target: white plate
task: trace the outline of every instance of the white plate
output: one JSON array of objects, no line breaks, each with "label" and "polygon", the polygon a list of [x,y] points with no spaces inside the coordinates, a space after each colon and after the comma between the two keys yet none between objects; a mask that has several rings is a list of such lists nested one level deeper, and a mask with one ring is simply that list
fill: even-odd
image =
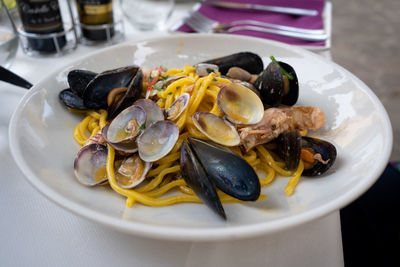
[{"label": "white plate", "polygon": [[[362,194],[375,182],[387,163],[392,144],[392,131],[388,117],[381,103],[368,87],[345,69],[310,52],[272,41],[231,35],[191,35],[177,35],[124,44],[99,51],[76,61],[72,64],[61,68],[34,86],[24,97],[13,115],[9,130],[11,151],[16,162],[29,181],[48,198],[76,214],[130,233],[149,237],[176,240],[225,240],[256,236],[282,230],[318,218],[344,206]],[[314,105],[324,109],[326,122],[322,129],[312,134],[330,141],[337,147],[338,157],[332,169],[321,178],[302,178],[293,196],[286,197],[283,190],[289,178],[280,178],[262,191],[270,197],[258,203],[238,204],[224,204],[228,218],[225,223],[204,205],[196,204],[182,204],[160,208],[136,205],[132,208],[125,208],[125,198],[104,187],[88,188],[78,183],[73,174],[73,160],[79,147],[73,140],[72,133],[74,127],[82,118],[70,113],[59,103],[58,92],[67,87],[66,76],[69,71],[76,68],[82,68],[94,71],[101,71],[134,63],[144,67],[154,67],[162,64],[170,68],[179,67],[239,51],[251,51],[260,55],[267,63],[270,55],[291,64],[297,72],[300,83],[299,105]]]}]

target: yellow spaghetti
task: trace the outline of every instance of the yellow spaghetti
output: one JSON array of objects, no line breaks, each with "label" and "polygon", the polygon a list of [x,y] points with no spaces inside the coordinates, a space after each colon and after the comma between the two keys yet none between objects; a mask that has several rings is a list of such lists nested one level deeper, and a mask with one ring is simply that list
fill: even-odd
[{"label": "yellow spaghetti", "polygon": [[[180,148],[184,140],[189,136],[201,138],[207,138],[193,125],[192,116],[196,111],[206,111],[221,116],[222,114],[217,105],[217,95],[222,85],[230,83],[229,79],[221,78],[219,73],[211,73],[204,77],[198,77],[193,66],[186,66],[179,69],[169,69],[164,76],[187,76],[172,82],[164,91],[158,91],[155,97],[155,102],[161,107],[167,109],[182,93],[190,93],[189,104],[185,111],[174,121],[180,129],[180,136],[174,147],[168,155],[153,163],[152,169],[148,172],[145,184],[138,188],[132,189],[124,189],[116,182],[115,165],[115,149],[108,144],[108,153],[106,167],[106,172],[109,184],[114,191],[127,198],[125,203],[129,208],[136,202],[150,206],[163,206],[186,202],[202,203],[202,202],[193,192],[179,175],[180,171]],[[284,169],[284,163],[275,160],[272,153],[262,145],[258,145],[253,149],[243,154],[238,146],[230,148],[238,154],[256,170],[261,170],[266,176],[260,178],[260,186],[266,186],[272,183],[278,175],[291,177],[285,189],[287,197],[292,195],[298,182],[304,167],[301,161],[298,168],[294,173]],[[83,146],[107,124],[107,110],[91,110],[86,112],[86,117],[74,128],[73,135],[77,143]],[[241,201],[218,191],[221,202],[241,202]],[[164,196],[173,189],[177,189],[178,194]],[[260,195],[259,200],[265,199],[266,195]]]}]

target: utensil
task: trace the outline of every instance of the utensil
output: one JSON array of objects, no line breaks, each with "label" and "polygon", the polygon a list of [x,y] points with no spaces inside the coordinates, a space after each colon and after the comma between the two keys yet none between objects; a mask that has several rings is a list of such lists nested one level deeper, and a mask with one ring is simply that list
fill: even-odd
[{"label": "utensil", "polygon": [[[206,33],[212,32],[219,33],[231,33],[239,31],[245,30],[269,33],[305,40],[314,41],[323,41],[328,39],[328,35],[322,30],[314,30],[302,29],[293,27],[281,26],[267,23],[257,22],[245,20],[235,21],[231,23],[227,24],[222,24],[203,15],[198,12],[193,12],[190,16],[185,19],[185,23],[197,32]],[[245,24],[249,22],[254,25],[239,25],[241,24]]]},{"label": "utensil", "polygon": [[[259,236],[285,230],[321,217],[348,204],[363,193],[374,183],[385,167],[391,151],[392,141],[392,132],[389,119],[383,105],[368,87],[352,74],[334,63],[303,49],[268,40],[243,36],[215,34],[175,34],[111,47],[78,59],[50,73],[25,94],[11,119],[9,133],[11,152],[20,169],[30,183],[51,200],[78,215],[129,233],[158,239],[210,241],[215,240],[229,240]],[[265,64],[269,64],[269,56],[273,55],[279,60],[289,63],[296,71],[300,84],[300,94],[298,105],[312,105],[320,107],[325,112],[325,123],[323,128],[313,133],[314,137],[325,139],[336,145],[338,157],[330,172],[317,179],[301,177],[293,197],[286,197],[284,190],[289,178],[279,178],[261,191],[269,197],[262,202],[225,204],[229,221],[222,222],[202,204],[182,204],[159,208],[136,205],[131,208],[125,208],[125,200],[108,188],[88,188],[77,182],[73,173],[73,162],[79,147],[72,138],[74,128],[85,116],[70,113],[58,102],[58,93],[65,88],[67,73],[73,69],[84,69],[98,72],[127,65],[138,64],[144,68],[153,68],[160,65],[172,68],[190,65],[213,58],[230,54],[239,51],[250,51],[260,55]]]},{"label": "utensil", "polygon": [[13,72],[1,66],[0,67],[0,80],[28,89],[30,89],[33,85],[29,82],[24,79]]},{"label": "utensil", "polygon": [[309,9],[297,8],[277,6],[265,5],[255,4],[241,3],[221,1],[206,1],[208,0],[201,2],[204,4],[220,7],[225,8],[241,9],[256,10],[273,12],[289,14],[294,15],[299,15],[314,16],[318,15],[318,11]]}]

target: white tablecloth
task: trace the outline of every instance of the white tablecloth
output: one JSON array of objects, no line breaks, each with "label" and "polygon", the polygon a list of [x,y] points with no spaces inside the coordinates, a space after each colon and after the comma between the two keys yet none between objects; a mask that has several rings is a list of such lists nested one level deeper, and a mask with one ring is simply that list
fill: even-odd
[{"label": "white tablecloth", "polygon": [[[11,114],[26,90],[0,82],[0,104],[1,108],[0,121],[0,171],[1,175],[0,198],[0,266],[7,266],[175,266],[294,266],[298,267],[321,266],[343,266],[343,259],[339,212],[335,212],[325,217],[283,232],[251,239],[225,242],[210,242],[204,243],[161,241],[135,237],[83,219],[60,208],[36,191],[24,178],[11,157],[8,144],[8,125]],[[30,58],[19,52],[11,69],[33,83],[38,81],[52,70],[53,66],[63,65],[95,49],[95,48],[81,46],[71,54],[60,58]],[[126,40],[132,40],[160,33],[138,33],[126,22]],[[180,5],[172,18],[176,20],[188,9],[189,5]]]}]

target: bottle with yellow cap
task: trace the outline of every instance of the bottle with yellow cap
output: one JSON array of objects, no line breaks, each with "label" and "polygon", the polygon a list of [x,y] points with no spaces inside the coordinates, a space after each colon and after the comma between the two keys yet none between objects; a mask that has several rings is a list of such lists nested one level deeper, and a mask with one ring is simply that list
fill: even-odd
[{"label": "bottle with yellow cap", "polygon": [[[113,20],[113,9],[112,0],[76,0],[80,21],[82,28],[82,33],[85,38],[92,41],[104,41],[110,39],[114,34],[114,30],[112,26]],[[90,27],[92,26],[107,25],[108,23],[108,31],[107,28]]]}]

